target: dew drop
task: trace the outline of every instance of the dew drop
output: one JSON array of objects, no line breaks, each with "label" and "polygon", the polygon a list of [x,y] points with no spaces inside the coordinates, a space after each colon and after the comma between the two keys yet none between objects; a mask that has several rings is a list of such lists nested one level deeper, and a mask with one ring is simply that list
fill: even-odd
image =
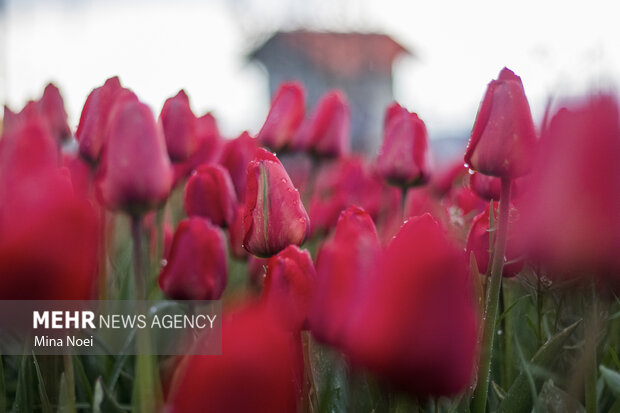
[{"label": "dew drop", "polygon": [[282,178],[281,181],[282,183],[286,183],[286,179],[284,178]]},{"label": "dew drop", "polygon": [[165,259],[163,259],[160,261],[161,267],[165,267],[166,266],[168,262],[167,259],[163,258]]},{"label": "dew drop", "polygon": [[469,164],[468,163],[464,163],[464,167],[467,168],[469,168]]},{"label": "dew drop", "polygon": [[472,175],[476,172],[472,169],[470,168],[469,167],[468,172],[471,176]]},{"label": "dew drop", "polygon": [[498,335],[502,335],[503,333],[503,331],[502,330],[498,330],[497,333]]}]

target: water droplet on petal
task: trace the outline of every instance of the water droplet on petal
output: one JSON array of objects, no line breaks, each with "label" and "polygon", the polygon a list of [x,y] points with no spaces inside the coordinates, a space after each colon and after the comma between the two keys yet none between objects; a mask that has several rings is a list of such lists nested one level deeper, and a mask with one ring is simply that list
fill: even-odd
[{"label": "water droplet on petal", "polygon": [[165,258],[161,260],[160,263],[162,267],[165,267],[166,266],[168,262],[167,259],[165,259]]}]

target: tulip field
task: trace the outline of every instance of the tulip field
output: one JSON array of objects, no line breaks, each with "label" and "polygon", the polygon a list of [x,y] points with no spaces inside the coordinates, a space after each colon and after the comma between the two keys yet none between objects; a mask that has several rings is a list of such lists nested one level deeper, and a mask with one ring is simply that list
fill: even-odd
[{"label": "tulip field", "polygon": [[272,99],[269,112],[257,136],[222,137],[213,114],[195,115],[185,90],[168,99],[158,115],[115,76],[87,95],[76,130],[69,126],[60,90],[50,83],[40,98],[15,111],[5,106],[0,143],[0,300],[222,300],[222,354],[214,355],[154,355],[148,352],[101,355],[0,355],[0,412],[282,413],[529,412],[620,412],[620,104],[614,92],[601,92],[549,105],[543,119],[533,119],[521,78],[505,67],[488,85],[480,85],[480,104],[465,153],[450,165],[435,167],[424,118],[395,102],[385,109],[381,149],[377,154],[364,155],[351,152],[351,110],[344,92],[330,90],[312,107],[307,107],[305,86],[295,81],[283,83]]}]

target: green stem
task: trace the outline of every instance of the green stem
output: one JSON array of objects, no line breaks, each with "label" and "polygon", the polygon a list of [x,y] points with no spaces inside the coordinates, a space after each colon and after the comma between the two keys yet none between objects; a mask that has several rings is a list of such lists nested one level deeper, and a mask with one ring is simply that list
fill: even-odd
[{"label": "green stem", "polygon": [[[512,332],[513,327],[512,324],[512,318],[509,310],[508,310],[503,319],[504,324],[503,328],[504,346],[504,388],[508,389],[512,383],[514,374],[513,371],[513,366],[512,355],[514,354]],[[510,286],[504,282],[502,288],[505,308],[510,310],[512,303],[512,298]]]},{"label": "green stem", "polygon": [[597,413],[597,396],[596,387],[598,370],[597,361],[597,338],[599,330],[598,321],[598,317],[595,287],[593,282],[592,289],[592,295],[590,299],[590,314],[586,317],[587,322],[585,330],[586,335],[585,340],[585,391],[586,413]]},{"label": "green stem", "polygon": [[491,272],[491,277],[490,284],[487,290],[486,307],[484,317],[484,328],[481,346],[481,350],[480,361],[478,369],[478,379],[472,403],[472,413],[484,413],[486,410],[492,355],[498,310],[499,296],[501,285],[507,235],[510,201],[510,192],[511,182],[509,178],[502,178],[501,183],[501,188],[498,227]]},{"label": "green stem", "polygon": [[134,275],[136,295],[136,300],[144,300],[146,296],[145,285],[145,279],[143,271],[143,262],[142,239],[142,215],[131,216],[131,228],[133,244],[133,255]]}]

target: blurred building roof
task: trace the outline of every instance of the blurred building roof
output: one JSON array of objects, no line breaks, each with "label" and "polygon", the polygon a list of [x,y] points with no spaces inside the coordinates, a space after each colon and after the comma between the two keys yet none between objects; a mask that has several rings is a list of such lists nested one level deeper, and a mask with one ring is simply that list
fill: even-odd
[{"label": "blurred building roof", "polygon": [[356,77],[363,73],[371,72],[391,74],[393,60],[401,54],[413,54],[386,34],[349,32],[345,33],[298,30],[289,32],[277,32],[264,43],[250,54],[250,58],[264,62],[274,50],[280,51],[293,50],[302,55],[316,66],[335,77]]}]

